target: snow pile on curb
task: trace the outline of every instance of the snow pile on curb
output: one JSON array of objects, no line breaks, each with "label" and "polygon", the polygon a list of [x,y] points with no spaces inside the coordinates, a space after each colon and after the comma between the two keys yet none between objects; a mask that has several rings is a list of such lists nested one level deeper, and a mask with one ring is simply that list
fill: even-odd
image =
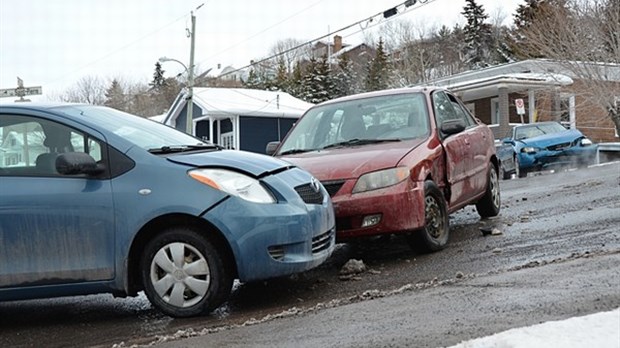
[{"label": "snow pile on curb", "polygon": [[589,347],[606,348],[620,348],[620,308],[612,311],[598,313],[580,317],[576,317],[561,321],[552,321],[527,327],[508,330],[497,334],[460,343],[449,348],[523,348],[552,347],[575,348]]}]

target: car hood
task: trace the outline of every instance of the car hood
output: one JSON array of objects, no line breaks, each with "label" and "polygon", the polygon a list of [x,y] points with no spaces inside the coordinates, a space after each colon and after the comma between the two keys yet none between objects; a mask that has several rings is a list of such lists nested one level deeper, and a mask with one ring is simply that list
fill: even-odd
[{"label": "car hood", "polygon": [[565,143],[570,143],[579,138],[584,136],[580,131],[575,129],[571,129],[563,132],[548,134],[521,140],[519,141],[525,146],[531,146],[540,148],[544,148],[553,145]]},{"label": "car hood", "polygon": [[243,171],[256,177],[261,177],[273,172],[276,172],[291,166],[291,164],[270,156],[243,151],[227,150],[206,152],[194,153],[185,153],[175,154],[167,157],[168,160],[177,163],[197,167],[209,167],[230,168]]},{"label": "car hood", "polygon": [[298,154],[281,156],[281,158],[294,164],[308,171],[321,181],[349,179],[357,178],[366,173],[378,170],[395,167],[404,156],[414,148],[420,145],[423,140],[417,139],[393,143],[365,145],[338,148],[334,148]]}]

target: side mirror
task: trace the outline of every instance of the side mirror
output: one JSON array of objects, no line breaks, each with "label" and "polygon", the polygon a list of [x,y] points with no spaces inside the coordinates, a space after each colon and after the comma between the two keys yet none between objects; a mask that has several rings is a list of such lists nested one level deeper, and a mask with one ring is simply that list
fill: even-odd
[{"label": "side mirror", "polygon": [[266,147],[266,151],[265,149],[267,155],[272,156],[276,151],[280,144],[280,142],[278,141],[272,141],[274,142],[269,142]]},{"label": "side mirror", "polygon": [[456,120],[448,120],[443,122],[440,128],[441,132],[447,136],[459,133],[465,130],[466,127],[464,121],[459,119],[454,119]]},{"label": "side mirror", "polygon": [[502,138],[502,143],[505,144],[515,145],[514,139],[513,141],[511,138],[504,138],[503,140]]},{"label": "side mirror", "polygon": [[88,175],[97,175],[101,173],[105,170],[103,166],[98,165],[94,158],[85,153],[79,152],[69,152],[67,153],[63,153],[58,156],[56,160],[56,169],[60,174],[65,175],[87,174]]}]

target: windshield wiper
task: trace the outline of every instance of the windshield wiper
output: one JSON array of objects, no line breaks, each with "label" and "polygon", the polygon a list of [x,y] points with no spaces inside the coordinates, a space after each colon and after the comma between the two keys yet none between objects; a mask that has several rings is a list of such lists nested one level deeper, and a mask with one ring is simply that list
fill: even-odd
[{"label": "windshield wiper", "polygon": [[287,150],[280,153],[278,154],[281,155],[294,154],[303,153],[307,152],[314,151],[314,149],[290,149],[292,150]]},{"label": "windshield wiper", "polygon": [[322,149],[327,149],[327,148],[351,146],[356,145],[360,145],[373,144],[387,142],[398,142],[402,140],[397,138],[381,139],[361,139],[355,138],[349,140],[328,145],[323,147]]},{"label": "windshield wiper", "polygon": [[223,148],[219,145],[213,144],[197,144],[195,145],[166,145],[159,148],[152,148],[148,150],[150,153],[157,154],[163,154],[189,151],[205,149],[217,149],[219,150]]}]

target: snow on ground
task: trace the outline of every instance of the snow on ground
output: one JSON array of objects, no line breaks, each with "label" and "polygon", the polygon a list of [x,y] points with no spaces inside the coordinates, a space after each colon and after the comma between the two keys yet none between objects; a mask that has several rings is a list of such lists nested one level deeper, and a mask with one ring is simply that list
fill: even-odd
[{"label": "snow on ground", "polygon": [[620,348],[620,308],[612,311],[598,313],[580,317],[576,317],[561,321],[552,321],[527,327],[508,330],[497,334],[460,343],[449,348],[526,348],[551,347],[574,348],[590,347],[595,348]]}]

